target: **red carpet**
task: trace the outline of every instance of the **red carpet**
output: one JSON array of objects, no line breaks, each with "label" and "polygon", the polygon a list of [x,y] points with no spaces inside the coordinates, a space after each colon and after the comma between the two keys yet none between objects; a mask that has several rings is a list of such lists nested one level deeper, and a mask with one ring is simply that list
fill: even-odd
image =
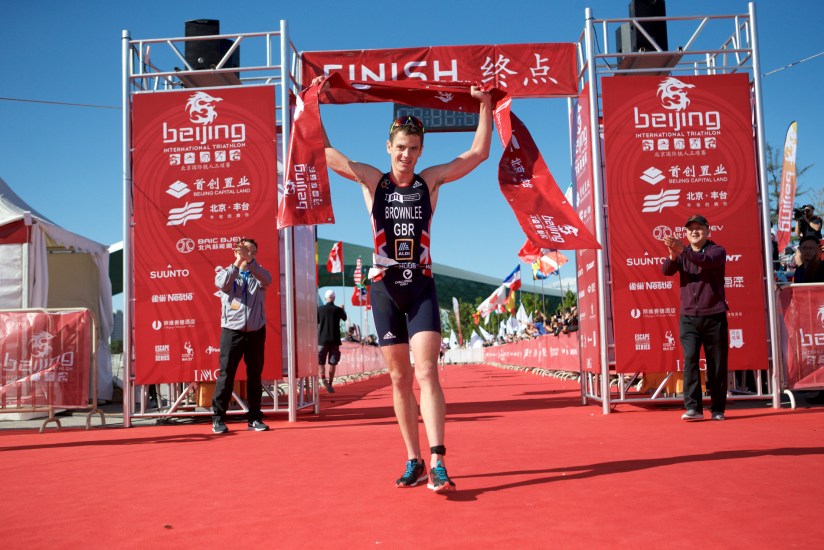
[{"label": "red carpet", "polygon": [[0,540],[3,548],[144,548],[148,545],[184,548],[497,548],[777,548],[816,548],[824,537],[820,498],[824,491],[824,407],[775,411],[761,403],[731,404],[726,422],[684,423],[677,409],[620,406],[614,414],[602,416],[599,406],[580,407],[577,384],[484,366],[450,366],[442,374],[448,404],[448,467],[459,491],[449,496],[434,495],[423,486],[404,490],[393,488],[406,458],[392,411],[387,375],[339,388],[334,395],[325,395],[320,417],[305,415],[295,424],[269,419],[273,432],[244,432],[245,424],[230,423],[231,435],[213,436],[208,424],[182,424],[124,429],[66,430],[43,433],[0,429]]}]

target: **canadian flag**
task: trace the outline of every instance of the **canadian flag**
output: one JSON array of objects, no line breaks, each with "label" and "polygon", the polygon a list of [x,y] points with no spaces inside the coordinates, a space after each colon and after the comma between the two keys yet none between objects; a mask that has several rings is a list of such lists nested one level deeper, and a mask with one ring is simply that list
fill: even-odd
[{"label": "canadian flag", "polygon": [[335,243],[330,251],[326,266],[329,273],[341,273],[343,270],[343,241],[339,241]]}]

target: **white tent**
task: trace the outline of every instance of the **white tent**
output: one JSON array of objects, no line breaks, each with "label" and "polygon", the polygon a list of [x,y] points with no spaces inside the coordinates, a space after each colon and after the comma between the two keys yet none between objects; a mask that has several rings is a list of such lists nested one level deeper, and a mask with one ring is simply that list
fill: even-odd
[{"label": "white tent", "polygon": [[97,395],[100,400],[112,400],[112,373],[108,342],[113,323],[111,284],[108,271],[108,250],[106,246],[80,236],[60,227],[36,211],[12,191],[4,180],[0,177],[0,309],[85,307],[91,310],[98,327],[97,371],[98,375]]}]

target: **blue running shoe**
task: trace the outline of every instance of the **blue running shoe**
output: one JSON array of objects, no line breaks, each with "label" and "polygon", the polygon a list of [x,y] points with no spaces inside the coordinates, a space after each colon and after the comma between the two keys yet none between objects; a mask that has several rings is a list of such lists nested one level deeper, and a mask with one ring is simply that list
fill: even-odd
[{"label": "blue running shoe", "polygon": [[455,483],[449,478],[445,467],[443,466],[441,461],[438,461],[436,466],[430,470],[428,488],[437,493],[453,491],[456,489]]},{"label": "blue running shoe", "polygon": [[422,481],[426,480],[427,476],[425,465],[423,461],[419,461],[415,459],[411,459],[406,462],[406,469],[404,473],[396,482],[396,487],[403,488],[413,487]]}]

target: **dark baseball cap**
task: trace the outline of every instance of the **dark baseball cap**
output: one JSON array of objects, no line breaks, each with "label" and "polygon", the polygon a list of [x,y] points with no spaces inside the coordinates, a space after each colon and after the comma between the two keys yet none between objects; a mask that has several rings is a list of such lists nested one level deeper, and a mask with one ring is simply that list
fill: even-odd
[{"label": "dark baseball cap", "polygon": [[705,226],[709,228],[709,224],[706,218],[700,215],[693,215],[685,222],[684,227],[687,227],[691,223],[695,222]]},{"label": "dark baseball cap", "polygon": [[815,210],[814,206],[810,204],[807,204],[802,206],[802,209],[809,209],[814,211]]}]

